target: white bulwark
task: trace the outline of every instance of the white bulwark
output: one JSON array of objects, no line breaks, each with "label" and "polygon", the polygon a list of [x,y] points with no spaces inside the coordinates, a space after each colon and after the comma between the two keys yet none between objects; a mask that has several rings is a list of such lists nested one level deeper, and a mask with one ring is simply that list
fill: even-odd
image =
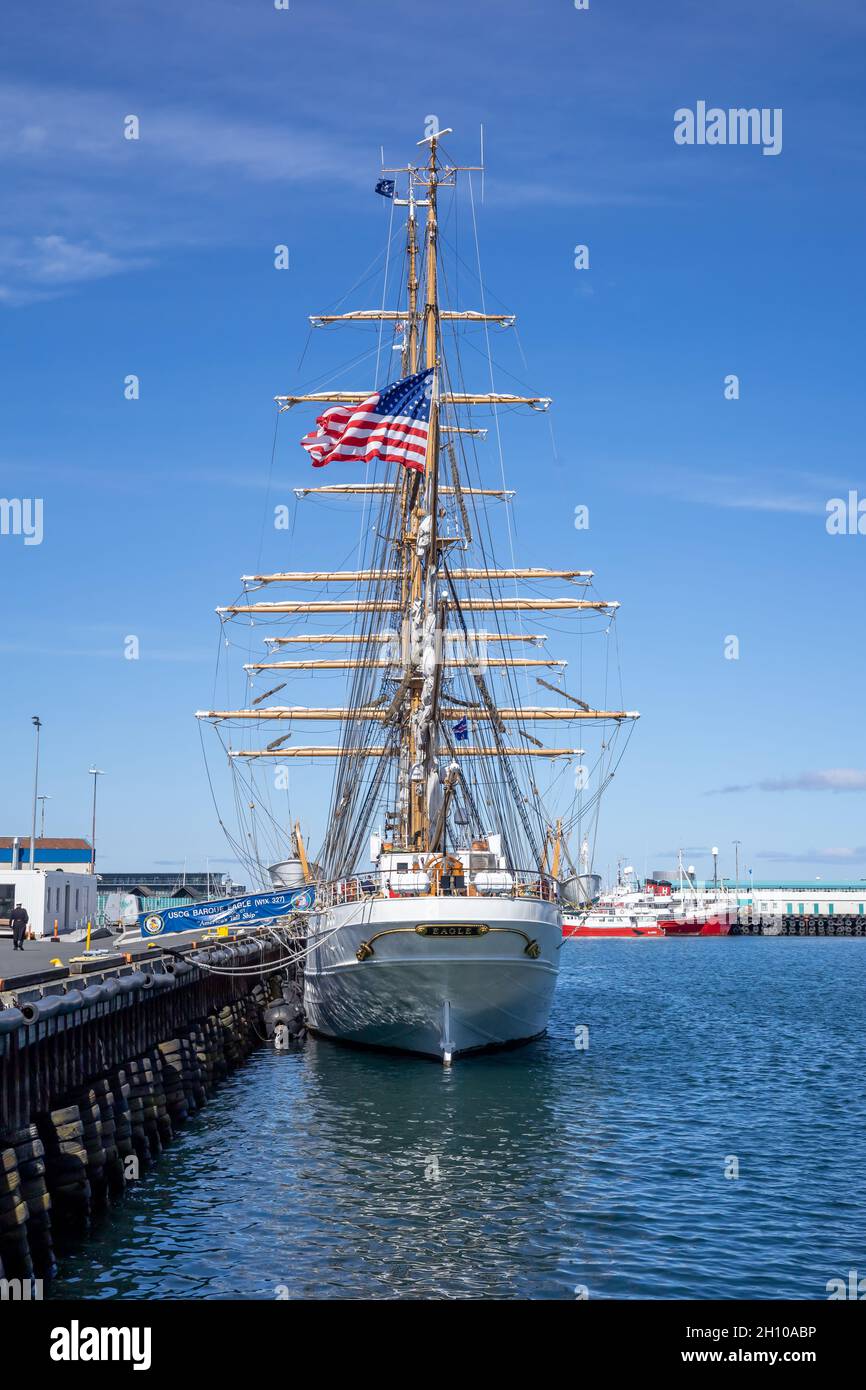
[{"label": "white bulwark", "polygon": [[51,937],[56,929],[59,936],[86,927],[88,920],[95,924],[97,905],[97,877],[88,873],[48,870],[12,869],[0,864],[0,935],[10,934],[9,915],[16,903],[21,903],[29,915],[28,931],[35,937]]}]

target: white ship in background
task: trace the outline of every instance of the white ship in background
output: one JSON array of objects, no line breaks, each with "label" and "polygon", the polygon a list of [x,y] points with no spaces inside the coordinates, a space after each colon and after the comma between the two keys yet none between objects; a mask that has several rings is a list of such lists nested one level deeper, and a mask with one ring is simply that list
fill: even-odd
[{"label": "white ship in background", "polygon": [[563,935],[567,937],[594,938],[616,937],[636,939],[669,936],[726,936],[737,923],[737,899],[735,893],[715,885],[698,887],[693,868],[686,870],[680,852],[678,886],[669,880],[648,878],[641,886],[631,866],[619,867],[615,886],[596,893],[591,902],[565,908],[563,915]]},{"label": "white ship in background", "polygon": [[[333,1038],[451,1059],[461,1054],[537,1037],[547,1025],[562,947],[559,836],[536,781],[544,760],[581,758],[579,747],[543,745],[533,728],[602,725],[600,789],[610,777],[610,755],[620,727],[638,716],[620,709],[599,709],[544,679],[559,699],[535,706],[517,686],[545,668],[555,676],[565,664],[536,649],[547,639],[522,629],[522,614],[555,611],[560,621],[589,614],[608,623],[618,605],[593,597],[590,571],[499,564],[493,554],[487,502],[511,496],[475,473],[476,408],[548,408],[548,399],[468,389],[463,382],[457,330],[512,324],[511,316],[443,304],[439,215],[440,190],[454,187],[460,170],[442,156],[445,131],[419,143],[429,146],[423,165],[383,171],[377,190],[407,212],[404,266],[396,307],[316,316],[313,325],[368,322],[392,326],[400,356],[385,387],[278,397],[281,410],[309,401],[330,406],[304,441],[316,463],[338,462],[326,485],[299,489],[301,495],[361,496],[375,508],[360,546],[359,568],[249,575],[242,600],[220,611],[224,622],[286,624],[261,658],[247,666],[253,680],[348,672],[344,704],[334,707],[263,704],[281,685],[265,691],[246,708],[204,711],[199,717],[248,732],[275,721],[281,732],[265,747],[229,748],[230,760],[248,767],[291,758],[336,761],[328,830],[309,877],[317,882],[316,908],[309,922],[304,1001],[310,1030]],[[341,597],[263,600],[258,590],[297,586],[340,587]],[[338,725],[336,743],[300,746],[290,738],[308,722]],[[345,466],[361,439],[368,449],[366,467]],[[538,594],[549,581],[565,582],[567,592],[546,598]],[[335,615],[350,615],[351,631],[325,625]],[[521,615],[511,631],[500,624],[507,613]],[[382,446],[378,462],[369,456],[370,437]]]}]

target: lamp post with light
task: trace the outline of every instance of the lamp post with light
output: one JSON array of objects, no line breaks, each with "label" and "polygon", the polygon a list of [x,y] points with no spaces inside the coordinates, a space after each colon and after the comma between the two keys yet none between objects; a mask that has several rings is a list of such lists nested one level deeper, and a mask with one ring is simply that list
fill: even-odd
[{"label": "lamp post with light", "polygon": [[89,769],[89,775],[93,775],[92,814],[91,856],[90,871],[92,876],[95,872],[95,846],[96,812],[97,780],[99,775],[104,775],[102,771],[94,766]]},{"label": "lamp post with light", "polygon": [[36,746],[33,802],[30,844],[30,853],[29,866],[32,871],[35,867],[35,851],[38,787],[39,765],[40,735],[42,724],[39,716],[32,716],[32,720],[36,733]]}]

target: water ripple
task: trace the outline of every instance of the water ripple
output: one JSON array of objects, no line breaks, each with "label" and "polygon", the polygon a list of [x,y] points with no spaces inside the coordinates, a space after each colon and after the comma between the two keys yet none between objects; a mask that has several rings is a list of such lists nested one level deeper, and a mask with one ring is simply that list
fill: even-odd
[{"label": "water ripple", "polygon": [[[157,1166],[78,1250],[66,1257],[52,1296],[108,1298],[570,1298],[584,1285],[592,1298],[820,1298],[829,1279],[866,1266],[864,1168],[863,941],[740,940],[637,943],[573,942],[566,947],[549,1037],[520,1050],[461,1062],[448,1072],[434,1063],[366,1053],[314,1041],[296,1055],[260,1051],[185,1129]],[[579,1052],[571,1042],[577,1024],[590,1027],[589,1049]]]}]

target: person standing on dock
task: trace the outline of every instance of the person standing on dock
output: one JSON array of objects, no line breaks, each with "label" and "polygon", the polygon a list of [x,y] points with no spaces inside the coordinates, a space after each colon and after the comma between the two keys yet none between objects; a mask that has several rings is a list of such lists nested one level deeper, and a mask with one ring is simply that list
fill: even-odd
[{"label": "person standing on dock", "polygon": [[28,914],[20,902],[16,904],[9,918],[12,929],[14,950],[23,950],[23,943],[29,920]]}]

